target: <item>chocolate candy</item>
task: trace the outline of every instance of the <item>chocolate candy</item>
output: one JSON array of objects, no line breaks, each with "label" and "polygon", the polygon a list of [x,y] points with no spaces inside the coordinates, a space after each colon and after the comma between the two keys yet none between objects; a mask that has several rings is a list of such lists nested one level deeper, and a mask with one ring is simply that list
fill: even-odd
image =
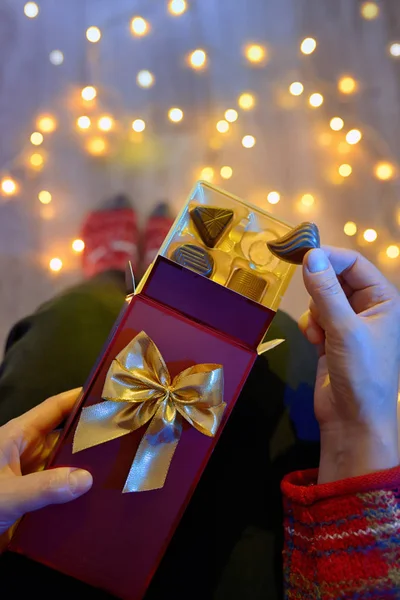
[{"label": "chocolate candy", "polygon": [[206,245],[211,248],[214,248],[228,228],[232,220],[235,213],[231,210],[219,208],[215,208],[208,206],[198,206],[190,211],[191,217],[198,231],[201,238]]},{"label": "chocolate candy", "polygon": [[210,277],[212,273],[214,265],[214,261],[211,255],[207,251],[200,247],[192,244],[183,244],[174,251],[171,257],[171,259],[179,264],[192,270],[206,277]]},{"label": "chocolate candy", "polygon": [[314,223],[304,222],[282,237],[267,243],[268,248],[273,255],[286,262],[294,264],[301,265],[305,255],[309,250],[320,247],[320,237],[318,228]]},{"label": "chocolate candy", "polygon": [[228,282],[227,287],[255,301],[259,302],[261,299],[268,285],[266,281],[252,272],[242,268],[237,268],[232,274]]}]

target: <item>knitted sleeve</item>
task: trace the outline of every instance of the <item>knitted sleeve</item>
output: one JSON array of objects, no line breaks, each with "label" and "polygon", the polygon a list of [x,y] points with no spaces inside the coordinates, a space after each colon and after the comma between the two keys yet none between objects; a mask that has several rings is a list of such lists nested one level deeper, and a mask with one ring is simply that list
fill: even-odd
[{"label": "knitted sleeve", "polygon": [[350,600],[400,598],[400,467],[394,469],[328,484],[317,485],[317,470],[292,473],[283,480],[282,485],[285,512],[284,529],[285,540],[284,561],[285,598],[289,600],[300,599],[345,599]]}]

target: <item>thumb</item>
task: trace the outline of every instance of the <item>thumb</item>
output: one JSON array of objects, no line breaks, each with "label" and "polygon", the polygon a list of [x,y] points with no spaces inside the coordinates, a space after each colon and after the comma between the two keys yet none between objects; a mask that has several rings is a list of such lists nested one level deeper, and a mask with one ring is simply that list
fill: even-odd
[{"label": "thumb", "polygon": [[37,510],[51,504],[59,504],[66,503],[77,498],[87,492],[92,486],[93,480],[90,473],[81,469],[69,468],[56,468],[20,477],[13,478],[13,482],[8,486],[7,495],[7,502],[9,505],[9,510],[18,518],[28,512]]},{"label": "thumb", "polygon": [[305,285],[307,290],[315,304],[318,314],[319,324],[326,330],[333,327],[336,329],[343,327],[347,328],[352,326],[356,317],[351,307],[333,268],[325,252],[321,249],[315,249],[308,252],[304,260],[303,269],[303,276]]}]

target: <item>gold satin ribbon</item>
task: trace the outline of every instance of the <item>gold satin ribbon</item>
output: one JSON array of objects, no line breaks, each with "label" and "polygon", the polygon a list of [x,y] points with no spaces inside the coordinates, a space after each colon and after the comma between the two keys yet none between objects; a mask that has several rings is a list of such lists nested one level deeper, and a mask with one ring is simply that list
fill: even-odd
[{"label": "gold satin ribbon", "polygon": [[140,332],[113,361],[107,375],[102,395],[104,402],[82,409],[73,442],[73,454],[128,434],[150,422],[135,455],[123,492],[146,491],[162,488],[182,432],[182,419],[186,420],[202,434],[213,437],[218,430],[226,405],[223,401],[223,369],[221,365],[211,364],[196,365],[181,372],[172,382],[164,360],[155,344],[144,332]]}]

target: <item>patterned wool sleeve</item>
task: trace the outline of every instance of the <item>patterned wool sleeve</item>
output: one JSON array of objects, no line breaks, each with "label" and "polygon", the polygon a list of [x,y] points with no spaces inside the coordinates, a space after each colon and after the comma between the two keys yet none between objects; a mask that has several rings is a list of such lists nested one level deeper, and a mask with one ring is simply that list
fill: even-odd
[{"label": "patterned wool sleeve", "polygon": [[285,532],[284,565],[285,595],[286,600],[309,599],[350,600],[400,598],[400,467],[394,469],[328,484],[316,485],[318,474],[316,470],[292,473],[282,481],[285,513],[284,528]]}]

